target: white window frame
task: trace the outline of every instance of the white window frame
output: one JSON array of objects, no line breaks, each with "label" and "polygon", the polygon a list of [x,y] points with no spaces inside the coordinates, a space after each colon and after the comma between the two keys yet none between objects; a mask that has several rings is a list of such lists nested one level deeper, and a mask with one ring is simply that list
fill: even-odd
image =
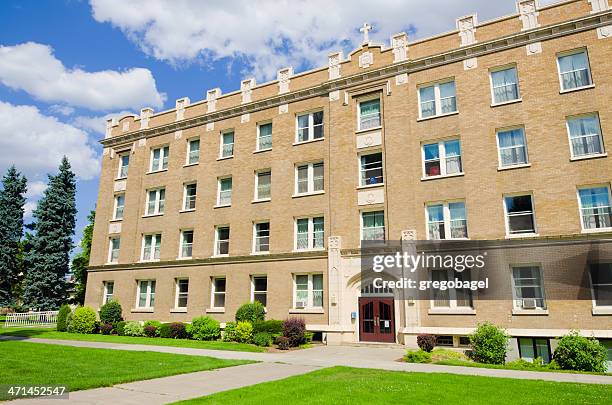
[{"label": "white window frame", "polygon": [[[142,262],[150,262],[159,261],[159,258],[155,259],[155,246],[158,240],[160,241],[160,256],[161,254],[161,247],[162,233],[150,233],[148,234],[143,234],[142,238],[142,242],[140,260]],[[147,236],[151,236],[151,250],[148,258],[145,258],[145,241]]]},{"label": "white window frame", "polygon": [[[158,172],[167,171],[169,167],[164,167],[164,161],[166,161],[166,166],[170,165],[169,164],[169,145],[165,145],[156,147],[150,149],[150,158],[149,173],[154,173]],[[160,150],[159,165],[158,169],[154,169],[153,165],[154,161],[154,153],[156,150]]]},{"label": "white window frame", "polygon": [[[596,299],[595,288],[593,281],[591,268],[591,264],[589,264],[588,272],[589,276],[590,285],[592,301],[592,306],[593,310],[598,309],[596,310],[603,311],[598,314],[609,314],[612,310],[612,305],[597,305]],[[599,283],[598,286],[606,286],[611,285],[606,283]],[[594,315],[599,313],[593,312]],[[601,263],[604,264],[609,264],[607,263]]]},{"label": "white window frame", "polygon": [[[145,216],[154,216],[163,215],[165,210],[165,187],[160,187],[158,188],[146,189],[146,195]],[[149,213],[150,193],[155,191],[155,202],[154,209],[153,213]],[[163,206],[161,203],[162,199],[161,198],[161,193],[162,189],[164,192],[164,197],[163,202],[164,200]]]},{"label": "white window frame", "polygon": [[[362,188],[371,187],[379,187],[385,185],[385,159],[384,154],[382,150],[374,150],[365,152],[358,154],[358,171],[359,169],[358,178],[358,187]],[[370,155],[374,155],[376,154],[381,154],[381,159],[382,181],[378,183],[372,184],[367,184],[367,177],[364,184],[362,175],[365,171],[362,165],[362,158]]]},{"label": "white window frame", "polygon": [[[251,291],[250,302],[253,303],[255,302],[255,294],[265,294],[266,298],[266,305],[263,306],[267,308],[268,288],[268,276],[265,274],[254,274],[256,275],[251,275],[250,279],[251,283]],[[266,280],[266,290],[255,290],[255,279],[261,279],[263,278],[267,279]]]},{"label": "white window frame", "polygon": [[[129,171],[130,155],[130,151],[126,152],[118,153],[118,163],[117,180],[127,178]],[[127,165],[123,166],[123,157],[127,157],[128,161]],[[122,168],[126,166],[126,171],[125,175],[122,175]]]},{"label": "white window frame", "polygon": [[[461,176],[465,174],[464,171],[463,148],[461,138],[457,137],[448,138],[437,140],[425,141],[421,143],[421,152],[422,174],[422,180],[427,180],[448,177]],[[445,142],[459,141],[460,159],[461,170],[458,172],[448,174],[446,165],[447,161]],[[440,170],[440,174],[438,175],[427,176],[426,171],[425,146],[434,144],[438,144],[438,150]]]},{"label": "white window frame", "polygon": [[[293,273],[293,309],[302,309],[306,310],[311,309],[316,309],[320,310],[324,308],[325,292],[324,277],[323,273],[313,273]],[[305,306],[297,306],[297,276],[308,276],[307,298],[307,302]],[[321,276],[322,280],[322,289],[320,290],[322,294],[322,306],[314,306],[314,299],[313,276],[317,276]]]},{"label": "white window frame", "polygon": [[[450,236],[439,240],[469,240],[469,231],[467,213],[467,205],[465,199],[456,199],[454,200],[449,200],[429,202],[425,203],[425,219],[427,240],[437,240],[431,238],[429,227],[429,213],[428,209],[430,206],[443,205],[443,221],[446,234]],[[468,236],[465,238],[453,238],[451,230],[451,218],[449,205],[454,203],[463,203],[465,212],[466,232]]]},{"label": "white window frame", "polygon": [[[136,308],[143,309],[153,309],[155,305],[151,306],[151,297],[155,302],[155,296],[156,292],[152,292],[151,286],[155,283],[155,291],[156,289],[156,279],[143,279],[141,280],[136,280],[137,285],[136,298]],[[147,282],[146,289],[146,299],[145,306],[140,306],[141,282]]]},{"label": "white window frame", "polygon": [[[490,69],[489,74],[490,85],[491,99],[491,106],[499,106],[518,102],[522,101],[521,91],[520,87],[519,76],[518,68],[516,64],[511,64],[497,67]],[[493,79],[493,74],[497,72],[505,71],[505,70],[515,69],[516,73],[517,98],[512,100],[497,102],[495,101],[495,97]]]},{"label": "white window frame", "polygon": [[[600,117],[598,112],[592,112],[583,114],[568,116],[566,118],[566,131],[567,133],[570,152],[570,156],[572,160],[579,160],[597,157],[607,156],[605,148],[601,126],[601,122]],[[598,133],[597,133],[600,146],[601,152],[597,153],[581,155],[575,155],[573,147],[572,139],[570,129],[570,120],[575,119],[585,118],[587,117],[594,117],[598,124]],[[590,136],[595,135],[591,134]]]},{"label": "white window frame", "polygon": [[[184,183],[183,188],[183,193],[182,210],[183,212],[194,211],[196,210],[197,198],[197,182],[193,181],[192,182]],[[195,186],[196,190],[194,197],[193,195],[194,204],[194,208],[188,208],[187,205],[187,197],[188,199],[187,191],[189,187],[190,186]]]},{"label": "white window frame", "polygon": [[[257,202],[270,201],[271,199],[271,188],[272,184],[271,171],[270,167],[265,169],[262,169],[255,171],[255,178],[254,197],[253,202]],[[269,174],[270,178],[270,187],[269,196],[267,197],[260,198],[259,193],[259,176],[262,174],[267,174],[265,173]]]},{"label": "white window frame", "polygon": [[[227,296],[227,278],[224,276],[213,276],[215,277],[211,277],[211,308],[215,309],[224,310],[225,308]],[[220,280],[221,279],[225,280],[225,291],[222,292],[216,291],[216,280]],[[224,305],[223,307],[219,307],[215,306],[215,297],[218,295],[223,295],[224,297]]]},{"label": "white window frame", "polygon": [[[547,308],[547,303],[545,289],[543,271],[541,263],[514,263],[509,266],[510,270],[511,281],[513,301],[513,309],[521,311],[545,311]],[[519,300],[516,293],[516,281],[514,275],[514,269],[523,267],[532,267],[538,268],[538,272],[539,286],[537,286],[541,289],[541,293],[543,302],[543,307],[538,307],[536,302],[536,307],[532,309],[524,308],[521,302],[519,306],[518,301],[524,300],[524,298]]]},{"label": "white window frame", "polygon": [[[536,217],[536,207],[533,192],[530,191],[526,192],[520,192],[505,194],[502,195],[504,213],[506,234],[506,238],[514,238],[525,237],[538,236],[538,227]],[[531,200],[532,209],[532,213],[534,228],[533,232],[517,233],[510,233],[510,228],[508,210],[506,200],[507,197],[519,197],[521,196],[530,196]]]},{"label": "white window frame", "polygon": [[[555,58],[557,66],[558,78],[560,86],[560,93],[564,93],[582,90],[592,88],[595,86],[593,79],[592,72],[590,65],[590,58],[586,47],[582,47],[584,48],[580,48],[561,52],[556,54],[556,58]],[[574,55],[582,53],[586,54],[587,64],[587,70],[589,77],[590,84],[588,85],[578,87],[569,89],[564,89],[561,70],[559,60],[560,58]]]},{"label": "white window frame", "polygon": [[[193,229],[182,229],[180,232],[180,236],[178,258],[181,259],[189,259],[193,258],[193,246],[195,238],[195,233]],[[192,234],[192,239],[191,246],[192,254],[189,256],[185,256],[183,253],[184,247],[188,247],[183,245],[186,244],[185,239],[185,233],[187,232],[191,232]]]},{"label": "white window frame", "polygon": [[[272,150],[273,140],[273,133],[274,129],[273,124],[271,120],[267,120],[269,121],[264,121],[257,123],[257,132],[256,143],[256,147],[255,151],[260,152]],[[270,147],[266,148],[260,148],[260,143],[261,135],[260,131],[261,127],[269,124],[272,128],[272,132],[270,135]]]},{"label": "white window frame", "polygon": [[[222,131],[220,134],[219,159],[226,159],[233,158],[235,150],[234,151],[235,145],[235,132],[232,128],[228,130]],[[232,152],[230,155],[224,156],[224,139],[225,135],[230,135],[228,134],[232,134],[233,138],[233,142],[231,143],[232,147]]]},{"label": "white window frame", "polygon": [[[363,218],[364,214],[368,213],[377,212],[382,212],[383,214],[383,223],[384,221],[383,229],[383,233],[384,239],[381,241],[386,241],[386,233],[387,225],[386,214],[384,209],[372,209],[370,210],[364,210],[360,211],[360,241],[364,240],[363,235],[364,237],[364,223]],[[369,241],[373,241],[375,240],[371,240]]]},{"label": "white window frame", "polygon": [[[268,254],[270,253],[271,229],[271,224],[269,220],[263,220],[259,221],[253,222],[252,241],[252,254],[256,255],[263,254]],[[258,236],[257,235],[257,225],[261,224],[265,224],[263,223],[268,223],[269,228],[268,233],[269,231],[268,240],[268,250],[266,251],[259,251],[256,249],[257,245]],[[262,238],[264,237],[260,237],[258,238]]]},{"label": "white window frame", "polygon": [[[232,205],[233,189],[233,179],[231,175],[227,176],[219,177],[217,181],[218,185],[217,198],[217,207],[227,207]],[[230,191],[229,203],[221,204],[221,191],[222,193],[221,187],[222,181],[227,180],[225,179],[230,179],[232,183],[232,187],[229,191]]]},{"label": "white window frame", "polygon": [[[119,261],[120,247],[121,241],[119,236],[115,236],[117,237],[113,237],[109,238],[108,264],[117,264]],[[116,250],[117,252],[117,256],[116,260],[113,260],[113,251],[116,249],[113,249],[113,242],[118,240],[119,246]]]},{"label": "white window frame", "polygon": [[[515,126],[509,127],[496,129],[496,140],[498,159],[498,170],[500,170],[531,166],[530,162],[528,149],[528,145],[525,127],[523,126]],[[512,131],[519,129],[522,131],[523,139],[523,146],[525,153],[525,157],[526,163],[521,163],[513,164],[504,166],[502,161],[501,150],[499,135],[500,133]],[[507,149],[511,149],[508,146]],[[516,146],[512,148],[517,148]]]},{"label": "white window frame", "polygon": [[[109,280],[107,281],[103,281],[103,296],[102,303],[103,305],[107,303],[113,299],[114,295],[114,280]],[[113,286],[112,291],[113,289],[112,293],[109,294],[108,289],[109,291],[109,285]]]},{"label": "white window frame", "polygon": [[580,186],[576,187],[576,192],[578,203],[578,210],[580,219],[581,229],[582,233],[589,233],[608,232],[612,231],[612,227],[594,228],[585,228],[583,215],[582,214],[582,203],[579,191],[585,189],[602,188],[606,188],[608,192],[608,201],[612,206],[612,192],[610,183],[600,183],[596,184],[592,184]]},{"label": "white window frame", "polygon": [[[436,306],[435,303],[434,291],[433,288],[430,292],[430,309],[435,311],[436,310],[458,311],[467,310],[474,310],[475,291],[469,290],[471,296],[472,306],[458,306],[457,293],[456,289],[447,289],[448,295],[449,306]],[[455,275],[454,269],[440,269],[436,268],[429,270],[429,280],[433,282],[433,271],[446,271],[446,279],[450,280],[454,279]],[[470,280],[472,280],[472,276],[471,271],[470,274]],[[471,269],[467,269],[463,271],[469,271]]]},{"label": "white window frame", "polygon": [[[186,143],[187,144],[186,159],[185,166],[190,166],[199,164],[200,157],[201,151],[201,145],[202,145],[201,141],[199,137],[195,137],[195,138],[188,139]],[[195,162],[190,162],[191,158],[191,146],[193,142],[195,142],[196,140],[199,144],[197,151],[197,158]]]},{"label": "white window frame", "polygon": [[[214,257],[224,257],[229,256],[229,251],[231,236],[231,229],[230,225],[218,225],[216,226],[215,227],[215,239],[214,244],[215,242],[214,249]],[[227,239],[228,247],[228,253],[221,254],[219,249],[220,245],[221,239],[219,239],[219,233],[220,229],[225,229],[226,227],[229,231],[229,238]]]},{"label": "white window frame", "polygon": [[[112,220],[115,221],[123,220],[125,208],[125,193],[117,193],[119,194],[115,194],[114,199],[113,216]],[[122,215],[118,216],[119,200],[122,196],[123,200],[123,205],[121,210],[121,214]]]},{"label": "white window frame", "polygon": [[[295,129],[296,127],[295,136],[295,145],[299,144],[322,140],[325,138],[325,115],[323,110],[319,109],[314,111],[300,113],[295,115]],[[299,140],[299,118],[304,116],[308,116],[308,127],[304,127],[308,129],[308,138],[305,140]],[[321,113],[323,114],[323,120],[320,125],[322,129],[322,136],[319,138],[314,138],[314,130],[315,126],[314,122],[314,114]],[[316,126],[319,126],[318,123]]]},{"label": "white window frame", "polygon": [[[456,81],[454,77],[449,78],[423,84],[417,86],[418,110],[418,114],[419,120],[424,120],[456,114],[459,112],[458,106],[457,85]],[[440,89],[440,85],[444,84],[454,82],[455,90],[455,100],[456,110],[451,112],[446,113],[442,113],[442,101]],[[423,117],[422,112],[420,89],[425,88],[429,87],[434,87],[435,114],[427,117]]]},{"label": "white window frame", "polygon": [[[325,191],[325,165],[324,161],[315,161],[317,162],[300,163],[294,165],[294,196],[303,196],[308,195],[323,194]],[[323,189],[319,190],[314,190],[314,167],[319,164],[323,166]],[[307,192],[299,192],[299,182],[298,184],[299,177],[298,175],[299,171],[298,169],[303,166],[307,166]]]},{"label": "white window frame", "polygon": [[[310,216],[300,217],[294,218],[294,251],[316,251],[325,249],[325,219],[323,214]],[[304,249],[299,249],[298,244],[298,220],[308,220],[307,239],[308,247]],[[313,247],[315,238],[314,237],[314,220],[319,218],[323,219],[323,246],[319,247]]]},{"label": "white window frame", "polygon": [[[177,309],[182,309],[184,310],[188,308],[189,302],[189,278],[188,278],[182,277],[184,278],[176,278],[175,281],[175,301],[174,308]],[[187,281],[187,292],[180,292],[180,282],[183,281]],[[179,306],[179,300],[183,295],[187,301],[187,305],[183,306]]]},{"label": "white window frame", "polygon": [[[376,130],[382,128],[383,121],[382,100],[380,94],[375,94],[377,95],[372,95],[357,99],[357,132],[363,132]],[[365,128],[365,129],[361,127],[361,103],[370,102],[368,101],[379,100],[379,125],[374,127],[369,128]]]}]

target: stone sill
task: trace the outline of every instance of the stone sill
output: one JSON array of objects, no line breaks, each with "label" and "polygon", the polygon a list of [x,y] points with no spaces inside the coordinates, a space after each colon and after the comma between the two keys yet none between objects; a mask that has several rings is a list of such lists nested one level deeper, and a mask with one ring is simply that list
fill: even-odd
[{"label": "stone sill", "polygon": [[417,122],[421,122],[439,118],[441,118],[456,115],[460,114],[459,113],[459,111],[455,111],[450,113],[442,114],[429,117],[421,118],[417,119]]},{"label": "stone sill", "polygon": [[547,309],[518,309],[514,308],[512,311],[512,315],[515,316],[548,316],[549,314],[549,310]]},{"label": "stone sill", "polygon": [[428,314],[431,315],[476,315],[476,310],[474,309],[469,308],[461,309],[463,308],[452,309],[434,308],[428,310]]},{"label": "stone sill", "polygon": [[315,192],[311,192],[298,194],[294,194],[293,193],[292,198],[297,198],[306,197],[310,196],[321,195],[325,193],[325,191],[317,191]]},{"label": "stone sill", "polygon": [[423,177],[422,176],[421,181],[428,181],[440,179],[450,178],[457,177],[461,177],[465,175],[464,171],[459,173],[455,173],[446,175],[442,175]]},{"label": "stone sill", "polygon": [[518,169],[531,167],[531,163],[527,163],[525,164],[519,164],[510,166],[498,167],[497,171],[504,171]]},{"label": "stone sill", "polygon": [[584,86],[571,89],[563,89],[559,91],[559,94],[563,94],[570,93],[583,90],[591,89],[595,88],[595,85],[593,84],[585,86]]},{"label": "stone sill", "polygon": [[204,311],[207,313],[225,313],[225,308],[208,308]]},{"label": "stone sill", "polygon": [[293,309],[289,309],[289,313],[292,314],[323,314],[325,313],[323,308],[291,308]]},{"label": "stone sill", "polygon": [[493,108],[508,105],[522,102],[523,101],[522,98],[518,98],[520,99],[511,100],[503,102],[497,103],[492,103],[491,106]]},{"label": "stone sill", "polygon": [[152,313],[154,312],[154,308],[133,308],[129,311],[132,313]]},{"label": "stone sill", "polygon": [[302,141],[297,141],[292,144],[293,146],[297,146],[316,142],[323,141],[325,140],[324,136],[323,138],[319,138],[310,140]]},{"label": "stone sill", "polygon": [[594,307],[592,310],[592,315],[596,316],[599,315],[612,315],[612,307]]},{"label": "stone sill", "polygon": [[584,156],[572,157],[571,156],[570,161],[576,161],[587,160],[591,159],[604,158],[608,156],[608,154],[606,153],[601,153],[599,154],[586,155]]},{"label": "stone sill", "polygon": [[187,308],[174,308],[170,310],[170,313],[188,313]]}]

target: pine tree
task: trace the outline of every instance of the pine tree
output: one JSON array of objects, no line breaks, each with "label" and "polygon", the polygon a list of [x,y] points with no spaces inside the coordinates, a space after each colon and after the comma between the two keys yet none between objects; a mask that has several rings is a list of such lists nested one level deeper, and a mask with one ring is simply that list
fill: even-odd
[{"label": "pine tree", "polygon": [[8,170],[2,181],[3,188],[0,191],[0,307],[10,306],[15,304],[16,297],[13,294],[13,289],[22,270],[22,258],[20,246],[20,242],[23,235],[23,222],[25,199],[24,195],[27,190],[27,179],[19,173],[13,165]]},{"label": "pine tree", "polygon": [[32,246],[25,259],[29,266],[25,282],[24,301],[31,308],[42,310],[56,310],[67,300],[67,284],[64,276],[69,272],[69,255],[73,245],[72,239],[75,227],[76,207],[75,199],[76,189],[76,183],[75,176],[66,157],[64,157],[59,168],[59,172],[56,176],[49,175],[49,185],[33,214],[36,222],[34,228],[35,232],[31,240]]},{"label": "pine tree", "polygon": [[89,222],[83,231],[83,235],[80,244],[81,252],[73,258],[71,269],[75,277],[76,282],[75,287],[75,293],[74,302],[82,305],[84,303],[87,279],[87,268],[89,264],[92,243],[93,231],[95,219],[95,211],[91,211],[87,219]]}]

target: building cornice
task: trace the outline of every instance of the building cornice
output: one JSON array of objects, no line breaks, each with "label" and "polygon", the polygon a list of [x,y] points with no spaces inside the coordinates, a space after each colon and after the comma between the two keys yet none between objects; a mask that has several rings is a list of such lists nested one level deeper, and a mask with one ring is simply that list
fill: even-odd
[{"label": "building cornice", "polygon": [[113,147],[130,143],[143,138],[151,138],[176,131],[183,130],[275,107],[281,105],[321,96],[326,96],[331,92],[390,78],[396,75],[412,73],[502,51],[507,50],[599,28],[612,24],[612,9],[604,12],[593,14],[567,21],[513,34],[488,41],[481,42],[442,53],[426,57],[393,64],[380,68],[325,82],[315,86],[224,109],[160,126],[111,137],[100,141],[104,147]]}]

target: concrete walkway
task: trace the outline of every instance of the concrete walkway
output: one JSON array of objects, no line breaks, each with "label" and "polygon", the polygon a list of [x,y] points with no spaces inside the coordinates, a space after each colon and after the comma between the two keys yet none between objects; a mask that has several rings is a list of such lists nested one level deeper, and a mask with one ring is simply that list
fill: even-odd
[{"label": "concrete walkway", "polygon": [[[70,394],[70,403],[90,404],[103,402],[117,404],[147,403],[149,405],[166,403],[181,399],[191,398],[231,389],[305,373],[320,368],[340,365],[353,367],[415,372],[440,373],[509,378],[597,384],[612,384],[612,376],[494,369],[423,364],[413,364],[398,362],[405,352],[404,348],[336,346],[319,346],[309,349],[278,353],[257,353],[201,349],[99,342],[77,341],[0,336],[0,340],[15,340],[80,347],[138,351],[148,351],[213,357],[225,359],[240,359],[261,361],[261,363],[193,373],[123,384],[112,387],[77,392]],[[40,399],[29,401],[23,400],[17,401],[21,403],[43,404]],[[59,400],[51,400],[50,404],[61,404]]]}]

